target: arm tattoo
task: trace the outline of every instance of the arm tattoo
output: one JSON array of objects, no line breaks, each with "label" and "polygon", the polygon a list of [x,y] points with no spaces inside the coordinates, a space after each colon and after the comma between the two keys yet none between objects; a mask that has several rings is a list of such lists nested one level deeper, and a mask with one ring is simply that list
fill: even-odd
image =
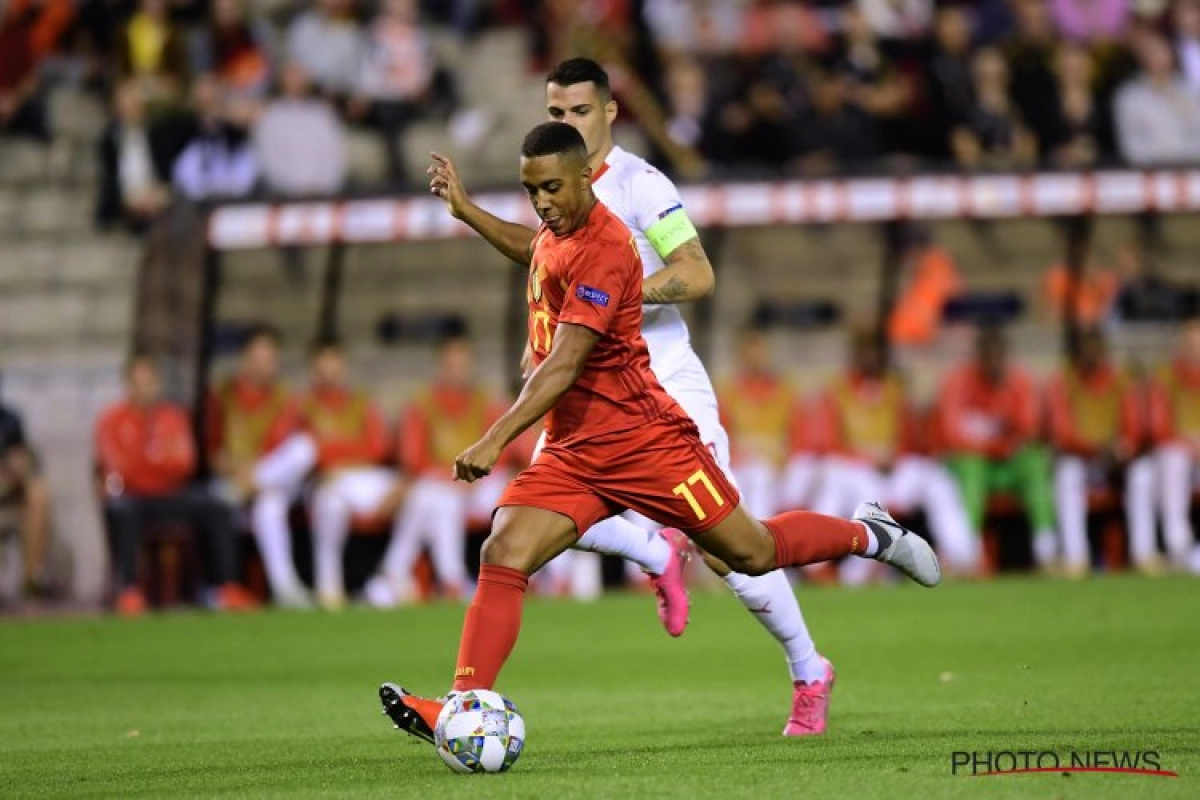
[{"label": "arm tattoo", "polygon": [[674,303],[688,296],[689,288],[686,282],[676,276],[672,276],[660,287],[653,289],[645,290],[642,301],[647,304],[665,304]]},{"label": "arm tattoo", "polygon": [[693,238],[674,249],[667,257],[665,262],[669,265],[675,263],[680,260],[687,259],[706,260],[706,255],[697,237]]},{"label": "arm tattoo", "polygon": [[[660,286],[644,289],[642,301],[646,304],[672,304],[686,301],[691,298],[694,286],[678,275],[664,275],[665,280]],[[706,263],[707,257],[698,239],[694,237],[669,253],[665,260],[665,271],[670,270],[678,264],[690,261]],[[675,269],[677,273],[683,270]]]}]

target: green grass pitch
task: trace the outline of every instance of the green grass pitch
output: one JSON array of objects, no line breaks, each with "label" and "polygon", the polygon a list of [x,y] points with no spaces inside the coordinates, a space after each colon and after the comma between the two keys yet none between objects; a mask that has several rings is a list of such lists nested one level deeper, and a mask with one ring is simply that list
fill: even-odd
[{"label": "green grass pitch", "polygon": [[[661,633],[648,596],[618,595],[587,605],[531,599],[520,643],[497,688],[519,704],[529,727],[528,749],[511,774],[460,777],[447,770],[430,748],[393,731],[379,712],[374,688],[388,678],[424,694],[444,692],[451,674],[462,611],[450,606],[337,615],[270,613],[241,617],[178,614],[133,621],[102,619],[10,621],[0,624],[0,796],[179,797],[588,797],[853,798],[1032,797],[1095,798],[1200,797],[1200,583],[1185,578],[1143,579],[1114,577],[1075,583],[1018,579],[949,585],[930,591],[910,587],[802,590],[803,607],[819,645],[839,668],[829,734],[817,740],[785,740],[779,736],[791,697],[786,671],[774,643],[727,593],[696,595],[690,629],[679,641]],[[952,752],[964,750],[1070,750],[1156,750],[1173,778],[1094,774],[969,777],[951,775]]]}]

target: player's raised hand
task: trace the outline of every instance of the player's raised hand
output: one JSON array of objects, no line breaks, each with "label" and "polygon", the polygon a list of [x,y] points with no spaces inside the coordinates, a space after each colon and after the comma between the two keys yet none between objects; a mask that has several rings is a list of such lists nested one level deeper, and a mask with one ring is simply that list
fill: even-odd
[{"label": "player's raised hand", "polygon": [[469,201],[469,197],[457,173],[456,167],[448,157],[435,152],[431,152],[431,166],[426,170],[430,178],[430,191],[445,202],[451,214],[457,218],[461,218],[463,209]]},{"label": "player's raised hand", "polygon": [[454,479],[470,483],[488,475],[498,460],[503,448],[492,441],[490,437],[486,436],[456,457],[454,468]]}]

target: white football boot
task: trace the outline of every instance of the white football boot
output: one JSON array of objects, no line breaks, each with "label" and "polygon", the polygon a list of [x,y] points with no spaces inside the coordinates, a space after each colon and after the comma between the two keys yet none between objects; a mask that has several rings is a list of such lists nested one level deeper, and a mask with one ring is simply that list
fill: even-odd
[{"label": "white football boot", "polygon": [[875,559],[893,566],[921,585],[928,587],[936,586],[941,580],[940,564],[932,548],[924,539],[900,525],[888,512],[875,502],[863,502],[858,505],[853,514],[853,519],[863,523],[875,534],[879,544],[879,552],[875,555]]}]

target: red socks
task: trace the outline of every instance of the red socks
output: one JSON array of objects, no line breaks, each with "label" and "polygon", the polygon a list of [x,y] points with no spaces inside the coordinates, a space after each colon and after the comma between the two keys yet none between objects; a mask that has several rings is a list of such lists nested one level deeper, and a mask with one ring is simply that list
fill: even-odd
[{"label": "red socks", "polygon": [[807,511],[788,511],[763,521],[776,543],[776,567],[801,566],[836,559],[850,554],[860,555],[867,550],[869,539],[862,523]]},{"label": "red socks", "polygon": [[457,661],[453,691],[492,688],[501,668],[514,647],[520,628],[524,594],[528,584],[528,577],[521,571],[506,567],[485,564],[481,567],[477,591],[466,613]]}]

